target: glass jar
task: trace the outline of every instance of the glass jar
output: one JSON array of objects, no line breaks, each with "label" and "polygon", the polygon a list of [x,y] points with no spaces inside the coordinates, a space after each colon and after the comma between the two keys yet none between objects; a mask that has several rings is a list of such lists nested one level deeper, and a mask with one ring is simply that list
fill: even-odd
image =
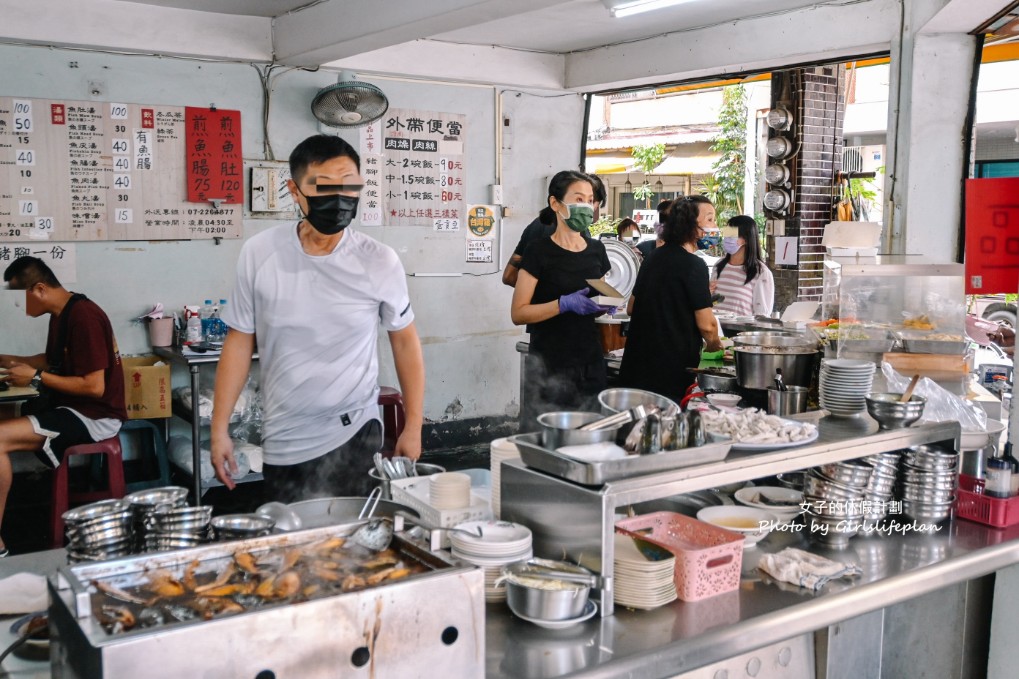
[{"label": "glass jar", "polygon": [[1011,480],[1012,468],[1010,463],[1002,458],[995,457],[987,460],[984,494],[990,497],[1001,498],[1007,498],[1011,496]]}]

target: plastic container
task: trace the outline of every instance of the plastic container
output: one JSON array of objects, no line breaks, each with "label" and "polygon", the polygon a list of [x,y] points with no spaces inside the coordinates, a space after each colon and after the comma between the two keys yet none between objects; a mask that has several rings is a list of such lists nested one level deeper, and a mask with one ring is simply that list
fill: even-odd
[{"label": "plastic container", "polygon": [[984,494],[991,497],[995,498],[1008,499],[1011,495],[1011,480],[1012,468],[1010,463],[1002,458],[994,458],[987,459],[985,474],[985,487]]},{"label": "plastic container", "polygon": [[982,494],[975,491],[981,480],[965,474],[960,474],[955,509],[957,517],[998,528],[1003,528],[1014,525],[1019,524],[1019,497],[1014,497],[1007,499],[999,499]]},{"label": "plastic container", "polygon": [[675,555],[676,560],[674,576],[678,598],[689,603],[739,589],[744,539],[741,535],[674,512],[656,512],[618,521],[616,525],[617,532],[646,541],[666,549]]}]

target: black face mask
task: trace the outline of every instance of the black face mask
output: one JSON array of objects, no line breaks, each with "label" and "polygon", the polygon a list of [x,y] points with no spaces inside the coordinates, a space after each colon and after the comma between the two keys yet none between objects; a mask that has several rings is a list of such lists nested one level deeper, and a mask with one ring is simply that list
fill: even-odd
[{"label": "black face mask", "polygon": [[351,197],[335,194],[323,196],[305,196],[309,207],[305,217],[316,230],[325,235],[335,235],[347,227],[353,219],[358,207],[359,197]]}]

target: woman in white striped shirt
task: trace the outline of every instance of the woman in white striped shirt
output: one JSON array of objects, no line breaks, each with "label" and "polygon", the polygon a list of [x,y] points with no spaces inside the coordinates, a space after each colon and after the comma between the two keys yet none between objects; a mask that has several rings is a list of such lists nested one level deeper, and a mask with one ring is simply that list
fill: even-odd
[{"label": "woman in white striped shirt", "polygon": [[715,265],[716,281],[712,283],[712,291],[725,298],[715,306],[715,312],[729,312],[741,316],[770,315],[773,309],[775,288],[773,275],[764,262],[761,251],[757,224],[751,216],[739,215],[729,219],[728,225],[737,229],[738,236],[727,236],[723,238],[723,249],[727,255]]}]

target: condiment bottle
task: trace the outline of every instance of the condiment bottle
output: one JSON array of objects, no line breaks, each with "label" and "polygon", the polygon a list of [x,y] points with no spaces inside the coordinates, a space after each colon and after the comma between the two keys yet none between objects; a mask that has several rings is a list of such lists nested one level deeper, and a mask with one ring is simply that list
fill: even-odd
[{"label": "condiment bottle", "polygon": [[1004,451],[1002,458],[1011,466],[1010,489],[1010,496],[1015,496],[1019,495],[1019,461],[1013,455],[1011,442],[1007,442],[1004,447]]},{"label": "condiment bottle", "polygon": [[990,497],[1001,498],[1008,498],[1011,494],[1011,475],[1012,473],[1011,464],[1003,458],[993,457],[987,460],[985,475],[986,479],[985,481],[984,494]]}]

